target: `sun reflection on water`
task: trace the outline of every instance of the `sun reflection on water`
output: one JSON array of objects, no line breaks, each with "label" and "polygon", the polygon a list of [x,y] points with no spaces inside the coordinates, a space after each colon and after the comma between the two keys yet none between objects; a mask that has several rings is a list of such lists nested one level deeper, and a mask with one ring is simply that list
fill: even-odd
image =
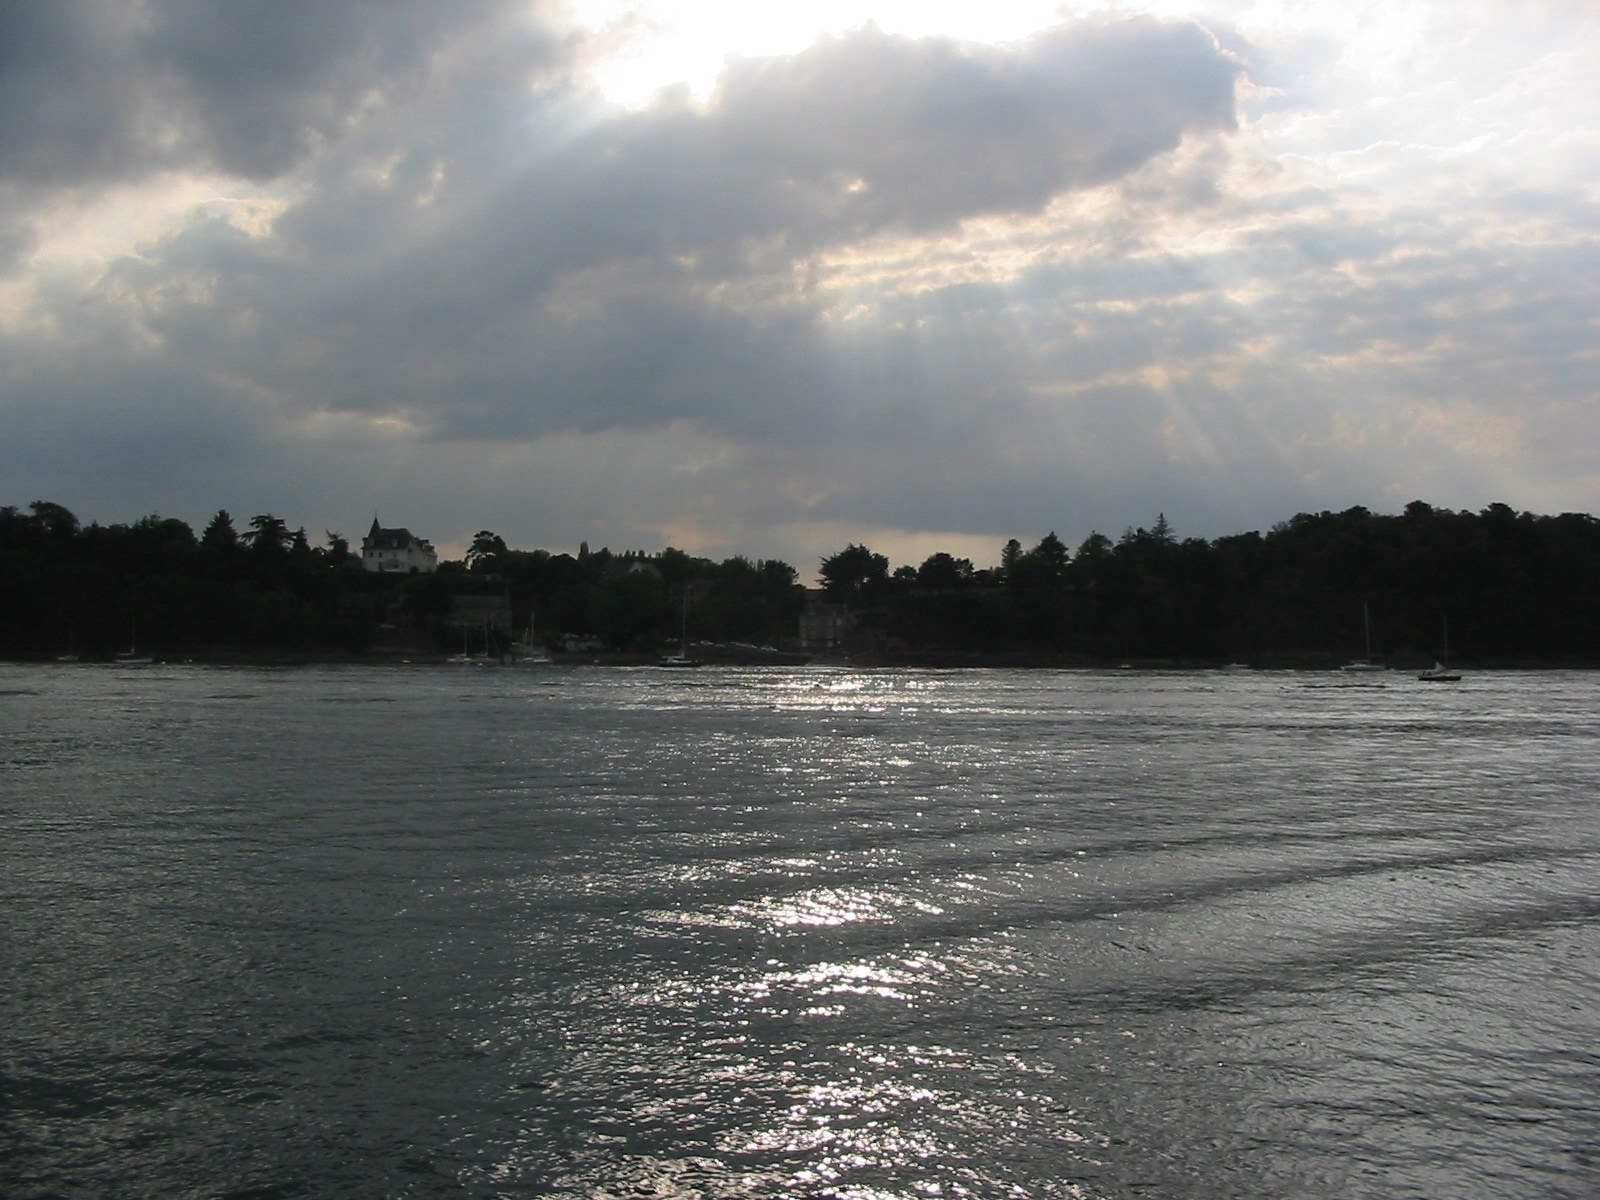
[{"label": "sun reflection on water", "polygon": [[807,1016],[836,1016],[849,1010],[840,1000],[847,997],[875,998],[910,1005],[916,1001],[915,990],[924,990],[928,976],[944,974],[944,965],[924,955],[895,966],[879,963],[819,963],[801,969],[770,971],[765,978],[766,986],[798,990],[807,994],[812,1004],[800,1011]]},{"label": "sun reflection on water", "polygon": [[777,929],[834,926],[865,922],[891,921],[907,910],[927,915],[941,915],[944,910],[937,905],[896,892],[859,888],[820,887],[791,895],[766,897],[737,909],[755,923]]},{"label": "sun reflection on water", "polygon": [[[983,1098],[966,1081],[1002,1072],[1022,1083],[1034,1070],[1009,1056],[991,1057],[943,1046],[845,1041],[815,1059],[784,1063],[779,1075],[789,1101],[774,1106],[765,1126],[721,1139],[717,1149],[731,1159],[780,1157],[799,1158],[790,1180],[796,1194],[863,1200],[882,1197],[1022,1195],[1006,1187],[1003,1177],[976,1159],[959,1131],[980,1127],[995,1131],[995,1143],[986,1149],[1003,1155],[1007,1143],[1033,1135],[1044,1113],[1065,1155],[1075,1157],[1105,1145],[1105,1139],[1084,1129],[1079,1114],[1048,1103],[1031,1088],[1014,1086]],[[1056,1195],[1083,1197],[1090,1193],[1063,1180]]]}]

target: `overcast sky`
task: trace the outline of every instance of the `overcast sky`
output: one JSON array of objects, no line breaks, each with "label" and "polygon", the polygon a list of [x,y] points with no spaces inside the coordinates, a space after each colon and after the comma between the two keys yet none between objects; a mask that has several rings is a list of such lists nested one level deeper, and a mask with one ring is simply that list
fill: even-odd
[{"label": "overcast sky", "polygon": [[819,556],[860,540],[902,564],[944,549],[989,566],[1008,537],[1112,535],[1165,514],[1181,536],[1221,536],[1323,508],[1397,511],[1411,499],[1474,510],[1496,500],[1539,512],[1600,511],[1600,10],[1591,0],[1217,0],[1190,5],[816,2],[801,5],[505,0],[0,0],[0,505],[50,499],[103,523],[159,512],[201,526],[217,508],[360,537],[375,512],[457,554],[481,527],[522,548],[598,546],[788,559],[809,578]]}]

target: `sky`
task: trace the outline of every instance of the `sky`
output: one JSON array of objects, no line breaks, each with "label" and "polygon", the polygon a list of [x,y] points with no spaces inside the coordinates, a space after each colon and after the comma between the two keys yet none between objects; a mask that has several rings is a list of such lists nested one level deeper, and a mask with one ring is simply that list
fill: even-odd
[{"label": "sky", "polygon": [[1008,538],[1115,536],[1165,515],[1179,536],[1221,537],[1323,509],[1509,505],[1538,512],[1600,511],[1600,12],[1590,0],[1214,0],[1185,4],[631,2],[627,0],[0,0],[0,505],[49,499],[102,524],[158,513],[202,526],[217,509],[359,538],[376,515],[458,556],[482,528],[521,548],[681,549],[710,557],[783,558],[809,577],[819,558],[858,541],[902,564],[942,550],[991,566]]}]

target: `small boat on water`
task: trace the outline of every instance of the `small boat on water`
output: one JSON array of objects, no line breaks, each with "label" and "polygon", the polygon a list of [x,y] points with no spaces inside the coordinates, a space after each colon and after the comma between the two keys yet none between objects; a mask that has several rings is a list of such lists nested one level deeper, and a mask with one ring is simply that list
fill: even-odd
[{"label": "small boat on water", "polygon": [[1459,682],[1462,678],[1461,673],[1451,670],[1447,665],[1449,655],[1448,644],[1448,623],[1446,618],[1443,625],[1442,656],[1431,669],[1425,669],[1417,675],[1418,681],[1433,682]]},{"label": "small boat on water", "polygon": [[473,653],[469,646],[469,629],[463,625],[463,650],[458,654],[452,655],[447,659],[447,663],[458,665],[483,666],[491,663],[490,647],[491,635],[489,625],[485,623],[483,634],[483,649],[481,653]]},{"label": "small boat on water", "polygon": [[531,616],[524,638],[511,644],[511,660],[513,665],[526,666],[549,665],[551,661],[540,642],[536,639],[534,622]]},{"label": "small boat on water", "polygon": [[659,666],[671,668],[697,668],[704,665],[703,660],[695,659],[688,654],[687,630],[687,605],[688,597],[686,591],[683,599],[679,651],[676,655],[666,655],[659,657],[657,661]]},{"label": "small boat on water", "polygon": [[682,654],[662,656],[658,660],[658,665],[662,667],[677,668],[692,668],[704,666],[704,661]]},{"label": "small boat on water", "polygon": [[1387,671],[1387,666],[1372,662],[1370,614],[1368,603],[1363,602],[1363,611],[1365,646],[1365,653],[1363,658],[1345,664],[1340,668],[1345,674],[1383,673]]}]

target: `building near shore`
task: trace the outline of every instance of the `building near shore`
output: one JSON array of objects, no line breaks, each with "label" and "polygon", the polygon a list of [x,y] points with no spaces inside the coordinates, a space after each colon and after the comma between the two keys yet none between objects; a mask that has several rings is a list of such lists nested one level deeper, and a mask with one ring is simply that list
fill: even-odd
[{"label": "building near shore", "polygon": [[855,627],[853,616],[845,605],[827,601],[822,589],[806,589],[806,605],[799,616],[799,643],[802,649],[816,653],[832,653],[841,650]]},{"label": "building near shore", "polygon": [[361,562],[364,569],[371,572],[430,573],[437,571],[438,557],[430,542],[415,535],[406,528],[383,528],[375,515],[371,528],[363,540]]}]

